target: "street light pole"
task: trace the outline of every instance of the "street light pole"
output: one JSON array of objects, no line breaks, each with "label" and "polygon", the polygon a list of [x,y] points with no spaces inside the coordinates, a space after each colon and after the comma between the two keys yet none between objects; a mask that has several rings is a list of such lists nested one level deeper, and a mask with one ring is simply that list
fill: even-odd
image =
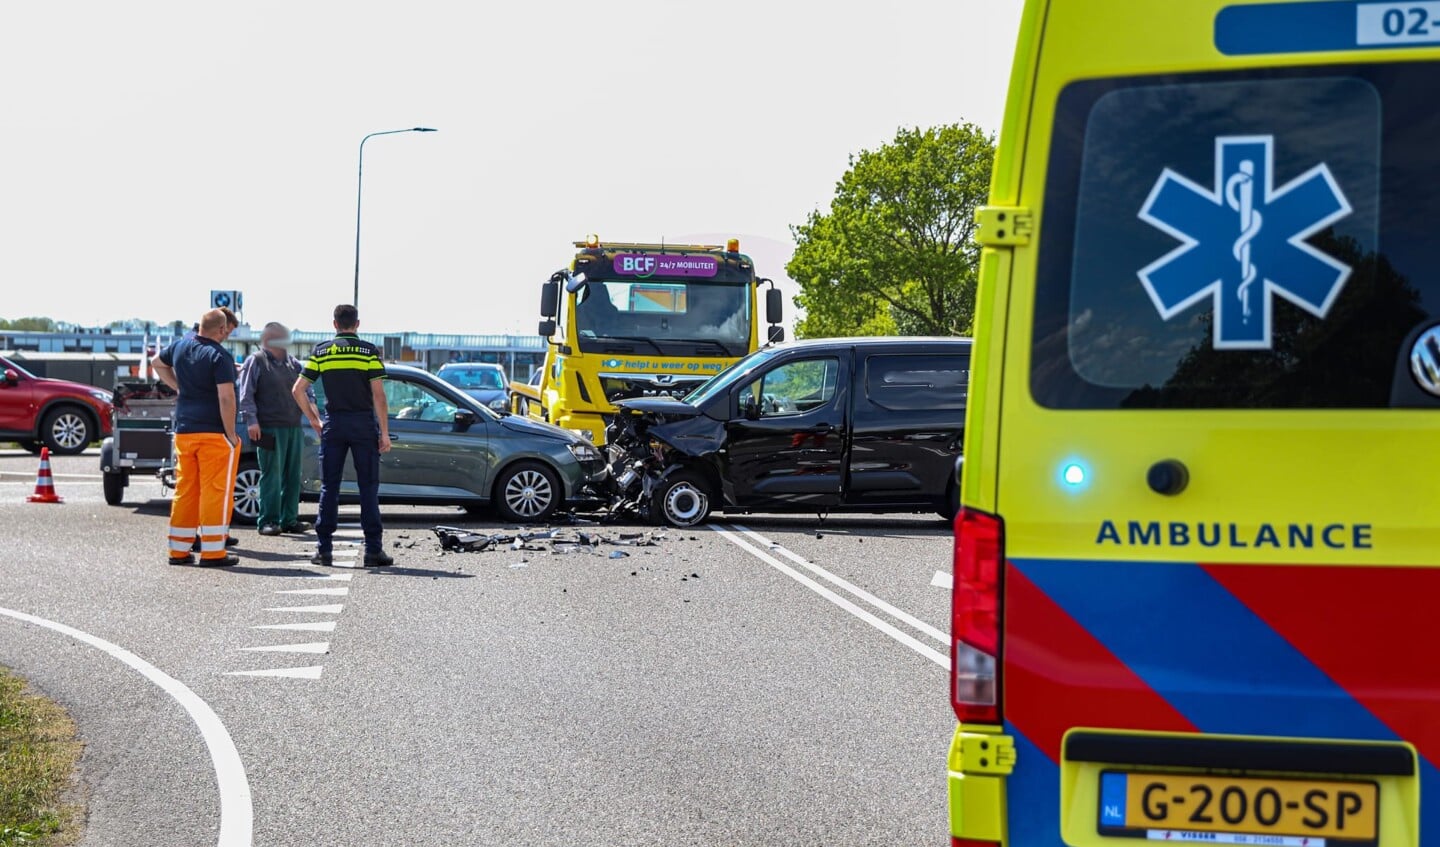
[{"label": "street light pole", "polygon": [[361,202],[363,195],[363,155],[365,142],[374,136],[413,132],[436,132],[435,128],[421,127],[410,128],[370,133],[362,138],[359,147],[359,163],[357,173],[357,198],[355,255],[353,304],[358,308],[360,257],[361,211]]}]

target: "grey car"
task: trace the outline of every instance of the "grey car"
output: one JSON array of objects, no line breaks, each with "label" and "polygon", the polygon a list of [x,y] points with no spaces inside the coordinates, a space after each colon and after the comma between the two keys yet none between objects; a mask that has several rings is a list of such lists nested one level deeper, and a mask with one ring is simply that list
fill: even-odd
[{"label": "grey car", "polygon": [[[475,513],[492,507],[508,522],[543,522],[564,506],[599,502],[592,489],[607,473],[601,454],[589,441],[574,433],[546,423],[494,411],[428,372],[409,366],[387,365],[389,377],[384,383],[389,409],[389,429],[394,447],[381,458],[380,495],[381,503],[419,505],[459,505]],[[314,501],[319,495],[318,438],[306,427],[302,498]],[[348,462],[341,502],[353,502],[358,491]],[[316,385],[317,399],[323,407],[323,389]],[[237,514],[242,495],[237,485]]]},{"label": "grey car", "polygon": [[507,386],[508,382],[504,369],[499,364],[481,363],[450,363],[440,367],[436,374],[438,378],[464,392],[481,404],[495,411],[501,411],[509,407],[509,402]]}]

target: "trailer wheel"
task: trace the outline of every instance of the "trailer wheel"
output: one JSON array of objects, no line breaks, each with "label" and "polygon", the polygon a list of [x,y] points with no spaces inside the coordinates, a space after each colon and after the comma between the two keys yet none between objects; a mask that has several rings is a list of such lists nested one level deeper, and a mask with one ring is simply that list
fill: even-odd
[{"label": "trailer wheel", "polygon": [[651,515],[655,522],[679,528],[687,528],[702,524],[711,512],[711,497],[708,485],[701,475],[689,470],[679,470],[662,479],[652,492]]},{"label": "trailer wheel", "polygon": [[102,484],[105,502],[111,506],[118,506],[123,502],[124,490],[128,483],[127,474],[116,472],[104,472],[102,479]]}]

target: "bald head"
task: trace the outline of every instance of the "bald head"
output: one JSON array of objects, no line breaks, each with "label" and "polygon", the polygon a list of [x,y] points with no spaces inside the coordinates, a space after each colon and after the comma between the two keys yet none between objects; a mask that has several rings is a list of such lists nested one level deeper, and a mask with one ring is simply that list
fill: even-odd
[{"label": "bald head", "polygon": [[213,309],[202,314],[199,324],[199,335],[219,341],[230,327],[228,316],[220,309]]}]

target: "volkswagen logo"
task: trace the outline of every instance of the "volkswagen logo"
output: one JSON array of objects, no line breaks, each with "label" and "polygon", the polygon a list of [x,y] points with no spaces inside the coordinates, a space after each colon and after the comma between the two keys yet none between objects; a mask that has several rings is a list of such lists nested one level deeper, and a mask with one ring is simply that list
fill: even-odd
[{"label": "volkswagen logo", "polygon": [[1433,395],[1440,396],[1440,324],[1431,327],[1422,333],[1415,343],[1410,356],[1413,376],[1421,387]]}]

